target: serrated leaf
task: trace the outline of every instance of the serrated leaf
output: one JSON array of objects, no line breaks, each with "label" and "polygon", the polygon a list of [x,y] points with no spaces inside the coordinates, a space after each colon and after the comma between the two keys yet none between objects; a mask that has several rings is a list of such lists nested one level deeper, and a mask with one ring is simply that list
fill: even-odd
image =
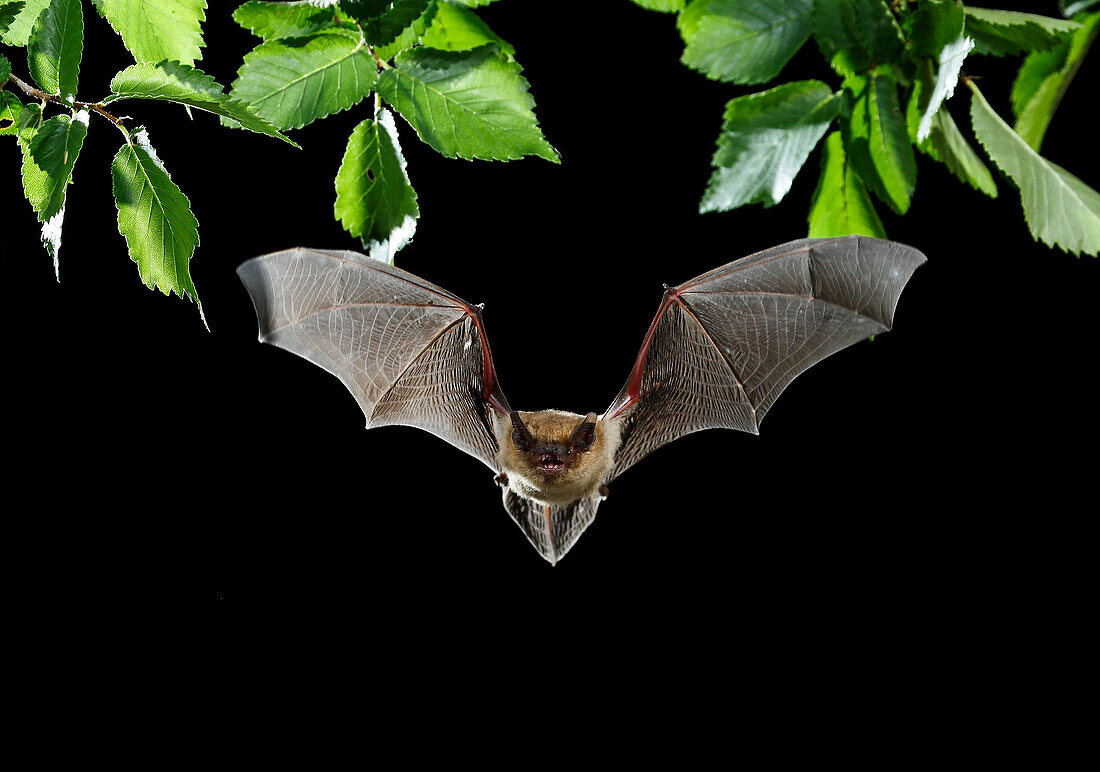
[{"label": "serrated leaf", "polygon": [[514,47],[494,33],[476,14],[466,8],[448,3],[439,3],[435,16],[431,24],[421,37],[422,45],[440,50],[468,50],[489,43],[494,43],[511,58],[515,55]]},{"label": "serrated leaf", "polygon": [[335,182],[336,191],[335,216],[349,233],[360,238],[370,257],[392,264],[395,253],[412,239],[419,213],[416,196],[407,176],[392,114],[383,108],[377,112],[375,118],[362,121],[352,132]]},{"label": "serrated leaf", "polygon": [[1021,202],[1029,229],[1033,237],[1049,245],[1055,245],[1074,254],[1084,253],[1095,255],[1100,251],[1100,194],[1067,171],[1037,153],[998,116],[975,85],[969,82],[972,93],[970,112],[975,135],[994,163],[1016,183],[1021,195]]},{"label": "serrated leaf", "polygon": [[944,47],[964,34],[965,26],[965,11],[959,0],[923,0],[912,14],[909,24],[909,34],[914,50],[923,55],[934,59],[939,56]]},{"label": "serrated leaf", "polygon": [[166,295],[172,292],[195,301],[202,315],[202,307],[189,272],[189,262],[199,242],[197,220],[191,212],[189,200],[172,180],[149,140],[147,132],[143,129],[133,135],[130,143],[123,145],[112,161],[112,189],[118,213],[118,230],[125,239],[131,259],[137,264],[142,281],[149,288],[158,289]]},{"label": "serrated leaf", "polygon": [[41,222],[48,220],[59,212],[64,204],[67,187],[71,181],[73,169],[87,133],[88,113],[79,111],[76,120],[67,115],[56,116],[42,122],[28,141],[22,167],[24,193]]},{"label": "serrated leaf", "polygon": [[943,47],[937,58],[936,75],[927,105],[920,118],[917,133],[917,142],[923,141],[930,135],[932,119],[946,99],[951,97],[957,84],[963,61],[974,45],[971,39],[961,36]]},{"label": "serrated leaf", "polygon": [[317,32],[334,25],[339,15],[336,9],[319,7],[309,0],[297,0],[293,2],[273,2],[269,0],[249,0],[234,11],[233,18],[239,25],[265,40],[304,36]]},{"label": "serrated leaf", "polygon": [[244,57],[244,62],[232,87],[232,96],[251,105],[258,115],[280,130],[302,127],[319,118],[350,108],[371,93],[378,78],[377,67],[358,34],[342,31],[326,31],[308,37],[265,41]]},{"label": "serrated leaf", "polygon": [[685,44],[689,43],[698,30],[699,22],[706,11],[706,7],[710,0],[689,0],[682,11],[678,14],[676,22],[677,28]]},{"label": "serrated leaf", "polygon": [[23,0],[7,0],[5,1],[0,1],[0,38],[7,33],[9,28],[23,8]]},{"label": "serrated leaf", "polygon": [[206,0],[92,0],[99,13],[121,37],[124,44],[138,62],[172,60],[191,65],[202,57],[201,48],[205,45],[202,36],[201,24],[205,19]]},{"label": "serrated leaf", "polygon": [[224,93],[224,88],[211,77],[200,70],[174,61],[166,61],[158,63],[140,63],[132,65],[116,75],[111,82],[112,96],[105,99],[104,103],[130,99],[169,101],[182,104],[232,119],[243,128],[280,139],[293,145],[298,146],[265,120],[257,115],[252,107]]},{"label": "serrated leaf", "polygon": [[886,3],[881,0],[813,0],[812,28],[814,36],[823,55],[840,75],[862,74],[875,63],[892,63],[902,55],[905,43],[902,31]]},{"label": "serrated leaf", "polygon": [[561,162],[558,155],[543,136],[533,111],[534,103],[518,64],[505,58],[494,45],[486,45],[467,51],[440,51],[424,47],[416,48],[398,55],[394,67],[383,71],[378,81],[377,91],[414,129],[422,140],[447,158],[510,160],[533,154],[555,163]]},{"label": "serrated leaf", "polygon": [[[39,15],[49,4],[51,0],[23,0],[22,8],[16,12],[4,31],[0,32],[0,41],[11,46],[22,47],[27,45],[33,25]],[[18,3],[9,3],[10,7]]]},{"label": "serrated leaf", "polygon": [[1080,26],[1072,21],[1020,12],[981,8],[966,6],[966,34],[975,40],[975,53],[999,56],[1052,48]]},{"label": "serrated leaf", "polygon": [[710,0],[701,12],[693,12],[693,30],[681,59],[685,65],[701,72],[711,79],[743,84],[763,83],[776,76],[807,39],[811,30],[812,0]]},{"label": "serrated leaf", "polygon": [[631,0],[637,5],[648,10],[670,13],[678,12],[684,9],[686,0]]},{"label": "serrated leaf", "polygon": [[900,215],[908,210],[916,181],[916,163],[904,116],[901,113],[896,81],[888,72],[873,71],[864,76],[849,76],[845,81],[846,98],[845,120],[841,122],[846,151],[850,161],[870,190]]},{"label": "serrated leaf", "polygon": [[1017,117],[1014,129],[1034,150],[1039,150],[1052,117],[1097,35],[1100,31],[1100,12],[1079,16],[1081,27],[1075,31],[1071,39],[1048,51],[1033,52],[1026,57],[1014,83],[1011,96],[1013,107]]},{"label": "serrated leaf", "polygon": [[33,27],[28,44],[28,66],[30,73],[40,88],[48,93],[65,97],[76,95],[79,71],[83,50],[83,18],[80,0],[52,0],[51,4],[40,14]]},{"label": "serrated leaf", "polygon": [[420,43],[422,35],[426,33],[433,21],[440,3],[436,2],[430,2],[422,14],[399,32],[392,41],[384,45],[374,45],[375,55],[384,60],[388,60],[397,54]]},{"label": "serrated leaf", "polygon": [[392,43],[400,36],[402,32],[416,21],[428,10],[433,0],[390,0],[390,2],[379,2],[379,0],[345,0],[340,7],[351,16],[361,22],[367,42],[374,46],[384,46]]},{"label": "serrated leaf", "polygon": [[726,106],[722,130],[712,162],[714,171],[700,205],[700,212],[725,211],[751,203],[761,203],[768,207],[778,203],[788,192],[796,175],[837,114],[839,101],[827,85],[818,81],[801,81],[785,84],[767,91],[733,99]]},{"label": "serrated leaf", "polygon": [[975,189],[993,198],[997,198],[998,192],[992,173],[963,136],[947,109],[941,109],[931,118],[931,130],[927,139],[918,145],[919,149],[933,159],[944,164],[959,180],[970,185]]},{"label": "serrated leaf", "polygon": [[885,229],[875,210],[870,196],[862,180],[847,161],[840,132],[833,130],[825,140],[819,180],[812,199],[809,215],[809,237],[835,237],[853,234],[861,234],[879,238],[886,238]]},{"label": "serrated leaf", "polygon": [[11,72],[10,63],[4,55],[0,55],[0,89],[7,82]]}]

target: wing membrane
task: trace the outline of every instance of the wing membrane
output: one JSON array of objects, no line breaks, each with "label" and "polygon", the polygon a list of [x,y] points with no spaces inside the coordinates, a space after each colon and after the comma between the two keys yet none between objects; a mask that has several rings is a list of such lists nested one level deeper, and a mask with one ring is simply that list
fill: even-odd
[{"label": "wing membrane", "polygon": [[261,340],[293,352],[337,376],[357,400],[366,418],[367,428],[392,424],[413,426],[433,433],[495,469],[497,448],[489,420],[490,405],[506,411],[507,403],[499,388],[478,310],[443,289],[399,269],[355,253],[298,248],[256,258],[241,265],[237,272],[252,297],[259,323]]},{"label": "wing membrane", "polygon": [[622,440],[611,479],[663,444],[696,431],[711,428],[729,428],[758,434],[760,423],[779,395],[796,376],[832,353],[890,328],[899,295],[914,271],[926,259],[919,251],[897,243],[859,236],[836,239],[802,239],[737,260],[668,290],[648,332],[630,378],[604,416],[621,423]]}]

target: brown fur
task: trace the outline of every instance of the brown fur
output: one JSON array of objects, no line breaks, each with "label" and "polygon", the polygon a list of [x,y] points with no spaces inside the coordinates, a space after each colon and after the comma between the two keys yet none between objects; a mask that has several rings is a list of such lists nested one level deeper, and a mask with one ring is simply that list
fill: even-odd
[{"label": "brown fur", "polygon": [[[518,450],[512,441],[512,425],[506,416],[495,414],[495,434],[499,448],[497,459],[501,469],[508,477],[508,487],[520,496],[547,504],[564,505],[595,493],[610,471],[619,442],[616,427],[610,427],[601,420],[596,423],[594,443],[588,451],[575,452],[564,458],[565,468],[555,474],[546,473],[537,467],[537,453],[525,453]],[[573,433],[584,420],[584,416],[565,411],[545,410],[533,412],[519,412],[520,416],[536,440],[536,444],[567,444]]]}]

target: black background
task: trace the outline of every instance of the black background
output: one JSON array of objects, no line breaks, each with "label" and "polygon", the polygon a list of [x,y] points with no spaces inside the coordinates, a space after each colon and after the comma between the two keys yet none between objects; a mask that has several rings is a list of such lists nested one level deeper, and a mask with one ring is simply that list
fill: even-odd
[{"label": "black background", "polygon": [[[257,344],[254,311],[233,270],[248,257],[289,247],[359,248],[332,218],[333,182],[349,132],[368,113],[367,102],[292,134],[303,150],[165,105],[128,103],[131,125],[142,124],[199,219],[201,243],[191,265],[211,331],[191,303],[145,290],[117,232],[108,169],[121,135],[95,116],[69,193],[58,284],[17,181],[20,158],[13,141],[0,156],[6,312],[9,522],[23,560],[22,587],[127,596],[190,594],[229,603],[324,607],[413,635],[480,612],[508,627],[528,619],[553,628],[601,619],[639,619],[670,641],[689,619],[702,642],[732,622],[737,633],[795,649],[857,628],[876,640],[942,640],[962,630],[1072,617],[1064,598],[1085,576],[1081,544],[1094,504],[1082,464],[1093,457],[1091,359],[1099,265],[1033,242],[1011,181],[998,176],[1000,198],[990,201],[923,156],[912,211],[900,218],[877,206],[891,237],[919,248],[929,257],[900,299],[894,331],[840,353],[797,379],[770,413],[760,436],[707,431],[666,447],[616,481],[593,526],[558,567],[544,563],[504,512],[488,469],[429,435],[402,427],[365,432],[358,406],[334,378],[285,352]],[[566,10],[557,2],[501,2],[479,12],[518,51],[546,137],[564,156],[560,167],[535,158],[504,164],[443,159],[397,120],[422,215],[414,239],[396,263],[486,308],[486,322],[502,385],[514,407],[602,411],[623,383],[666,283],[675,284],[732,259],[803,235],[820,156],[816,151],[782,204],[700,216],[697,211],[725,101],[754,89],[712,82],[682,66],[674,17],[644,11],[622,0]],[[1091,110],[1100,73],[1095,52],[1081,70],[1048,132],[1044,153],[1095,187],[1100,186]],[[254,40],[229,18],[233,4],[213,2],[205,26],[203,69],[227,85]],[[105,95],[110,76],[130,61],[119,40],[88,7],[81,98]],[[965,66],[1003,117],[1016,61],[974,57]],[[788,65],[777,82],[814,76],[838,84],[811,43]],[[962,86],[949,107],[965,128],[969,98]],[[21,53],[6,49],[16,74],[27,76]],[[1054,2],[1013,5],[1056,15]]]}]

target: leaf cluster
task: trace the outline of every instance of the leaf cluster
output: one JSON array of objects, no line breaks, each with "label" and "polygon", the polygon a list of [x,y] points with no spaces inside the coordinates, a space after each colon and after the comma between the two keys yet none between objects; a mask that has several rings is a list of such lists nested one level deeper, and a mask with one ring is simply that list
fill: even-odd
[{"label": "leaf cluster", "polygon": [[234,10],[234,20],[262,40],[245,56],[230,94],[254,107],[258,115],[280,130],[298,129],[375,97],[366,117],[351,131],[335,181],[334,215],[351,235],[358,237],[372,257],[389,262],[413,236],[419,216],[418,200],[410,181],[393,114],[399,115],[423,142],[447,158],[509,161],[532,155],[556,163],[560,158],[544,137],[534,114],[534,104],[513,47],[498,36],[471,10],[492,0],[343,0],[332,2],[249,0]]},{"label": "leaf cluster", "polygon": [[22,179],[24,193],[41,225],[42,241],[58,273],[67,192],[94,115],[116,126],[123,141],[110,166],[111,190],[118,213],[118,228],[146,286],[192,299],[202,309],[188,266],[199,242],[198,224],[186,195],[177,186],[150,141],[149,131],[142,127],[132,129],[107,109],[125,100],[172,102],[220,116],[233,125],[290,142],[279,130],[195,66],[204,44],[201,31],[207,0],[144,0],[140,4],[118,0],[92,0],[94,8],[119,36],[136,61],[112,77],[109,95],[93,102],[77,98],[84,47],[85,9],[80,0],[0,0],[0,40],[7,46],[25,49],[27,80],[15,74],[6,55],[0,56],[0,134],[13,136],[23,156]]},{"label": "leaf cluster", "polygon": [[[833,73],[833,84],[820,80],[795,81],[734,98],[726,104],[710,180],[699,204],[702,212],[725,211],[756,203],[771,207],[783,198],[819,143],[823,145],[818,180],[809,211],[809,236],[834,236],[855,233],[885,237],[875,200],[897,214],[908,212],[915,192],[919,154],[945,165],[957,179],[994,198],[998,185],[987,159],[1016,184],[1028,226],[1035,238],[1078,255],[1100,253],[1100,194],[1040,154],[1043,136],[1061,99],[1100,29],[1099,0],[1064,0],[1059,4],[1065,18],[967,6],[955,0],[742,0],[632,0],[641,7],[677,14],[677,26],[685,45],[681,62],[713,80],[751,86],[772,81],[802,47],[813,42]],[[999,117],[962,68],[974,56],[1024,56],[1012,89],[1013,127]],[[984,158],[956,123],[946,106],[961,81],[971,93],[970,127]]]},{"label": "leaf cluster", "polygon": [[145,285],[193,300],[202,309],[188,266],[199,242],[198,225],[187,197],[173,180],[144,126],[130,127],[116,114],[116,103],[139,101],[170,102],[219,116],[222,123],[298,145],[284,134],[374,97],[368,116],[352,131],[335,182],[335,217],[378,258],[388,261],[413,236],[420,210],[407,174],[392,109],[409,124],[421,140],[448,158],[511,160],[530,155],[560,161],[535,121],[533,102],[512,46],[495,34],[471,9],[493,0],[248,0],[234,10],[233,19],[260,38],[228,90],[196,66],[202,55],[208,0],[90,0],[97,14],[117,33],[135,61],[111,78],[109,95],[94,101],[78,99],[86,20],[82,0],[0,0],[0,43],[25,50],[26,74],[12,72],[12,58],[0,53],[0,135],[12,136],[22,154],[22,190],[41,226],[42,240],[59,276],[59,258],[67,192],[89,128],[102,119],[119,129],[123,141],[111,164],[111,188],[118,214],[118,229]]}]

